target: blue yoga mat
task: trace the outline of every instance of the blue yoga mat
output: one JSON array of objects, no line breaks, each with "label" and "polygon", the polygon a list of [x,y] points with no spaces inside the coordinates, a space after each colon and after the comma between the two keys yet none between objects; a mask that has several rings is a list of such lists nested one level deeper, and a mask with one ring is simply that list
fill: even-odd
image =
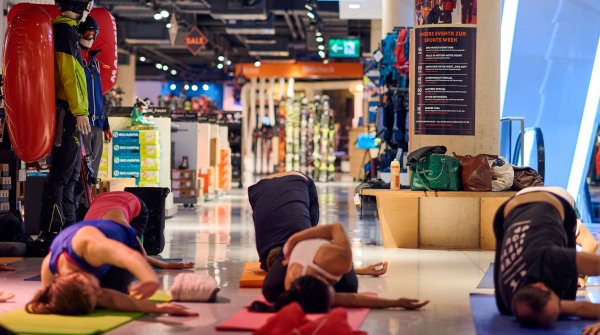
[{"label": "blue yoga mat", "polygon": [[518,323],[514,317],[500,315],[496,306],[494,295],[490,295],[471,293],[470,298],[471,310],[474,324],[478,335],[499,334],[524,335],[538,335],[542,334],[549,335],[562,335],[581,334],[582,328],[595,322],[592,320],[571,319],[558,321],[553,328],[547,329],[530,329],[520,327]]},{"label": "blue yoga mat", "polygon": [[483,277],[477,287],[477,288],[482,289],[494,289],[493,274],[494,263],[490,263],[488,270],[485,273]]}]

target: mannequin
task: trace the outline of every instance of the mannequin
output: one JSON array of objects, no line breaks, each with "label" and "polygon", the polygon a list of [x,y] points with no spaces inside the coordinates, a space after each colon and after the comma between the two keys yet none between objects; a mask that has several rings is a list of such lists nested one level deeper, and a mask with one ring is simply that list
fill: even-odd
[{"label": "mannequin", "polygon": [[52,21],[55,42],[54,46],[55,58],[54,62],[55,74],[57,126],[54,146],[51,152],[52,165],[44,191],[42,205],[40,227],[47,240],[52,240],[53,234],[64,227],[74,223],[76,219],[76,202],[74,191],[80,172],[80,151],[78,133],[86,135],[90,132],[89,115],[87,88],[78,34],[76,29],[80,21],[84,21],[93,7],[93,1],[87,0],[55,0],[62,14]]}]

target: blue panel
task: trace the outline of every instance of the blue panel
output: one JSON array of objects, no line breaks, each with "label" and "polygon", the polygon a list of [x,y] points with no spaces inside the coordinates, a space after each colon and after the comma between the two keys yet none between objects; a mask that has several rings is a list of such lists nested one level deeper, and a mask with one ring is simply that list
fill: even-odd
[{"label": "blue panel", "polygon": [[[197,83],[198,89],[197,91],[189,90],[185,92],[185,95],[190,98],[195,97],[199,97],[203,95],[210,99],[214,102],[218,109],[222,109],[223,103],[223,83],[208,83],[200,82]],[[181,93],[184,83],[180,82],[168,81],[162,86],[161,95],[167,96],[173,93],[177,95]],[[175,84],[176,90],[171,90],[170,88],[171,84]],[[204,91],[203,87],[204,84],[208,85],[208,90]],[[193,83],[188,84],[191,86]]]},{"label": "blue panel", "polygon": [[546,184],[551,185],[567,186],[572,161],[588,89],[594,59],[600,31],[600,21],[598,17],[600,2],[589,0],[548,0],[541,5],[539,1],[520,1],[518,11],[503,116],[525,116],[525,127],[541,127],[544,133],[546,153]]}]

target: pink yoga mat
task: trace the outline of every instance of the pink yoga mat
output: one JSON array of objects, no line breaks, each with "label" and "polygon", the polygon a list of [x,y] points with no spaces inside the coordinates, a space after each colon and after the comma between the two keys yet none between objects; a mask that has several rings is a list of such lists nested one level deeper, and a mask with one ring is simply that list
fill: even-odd
[{"label": "pink yoga mat", "polygon": [[[244,308],[225,321],[215,326],[217,331],[255,331],[264,325],[270,317],[271,317],[276,313],[261,313],[249,312],[247,308]],[[347,308],[348,323],[353,330],[359,330],[369,311],[369,308]],[[315,320],[324,315],[325,314],[307,314],[307,319],[311,320]],[[367,293],[366,294],[375,296],[377,294]],[[260,300],[264,300],[261,296]]]}]

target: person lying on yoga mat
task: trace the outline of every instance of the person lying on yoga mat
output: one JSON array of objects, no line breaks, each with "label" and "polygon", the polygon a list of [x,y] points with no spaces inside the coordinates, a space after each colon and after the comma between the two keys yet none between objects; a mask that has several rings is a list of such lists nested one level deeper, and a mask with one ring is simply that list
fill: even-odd
[{"label": "person lying on yoga mat", "polygon": [[[581,225],[577,234],[577,216],[574,199],[566,190],[558,187],[536,187],[523,190],[503,204],[496,213],[494,220],[494,231],[496,238],[496,248],[494,268],[494,282],[497,307],[502,314],[515,315],[520,324],[527,327],[551,327],[561,315],[570,315],[592,319],[600,319],[600,305],[581,301],[575,301],[579,274],[600,276],[600,256],[596,255],[597,244],[585,226]],[[582,246],[582,252],[576,252],[577,240]]]},{"label": "person lying on yoga mat", "polygon": [[294,301],[298,302],[306,313],[321,313],[328,312],[332,306],[382,308],[401,307],[407,309],[418,309],[428,304],[429,301],[420,302],[419,300],[409,298],[389,299],[357,294],[358,282],[352,268],[352,253],[349,240],[341,224],[329,224],[303,230],[291,236],[284,247],[282,252],[274,261],[273,266],[267,274],[263,287],[263,295],[272,305],[256,302],[251,305],[250,310],[260,312],[271,312],[276,311]]},{"label": "person lying on yoga mat", "polygon": [[[300,231],[316,226],[319,220],[319,206],[317,189],[312,179],[299,172],[292,171],[274,174],[262,179],[248,188],[249,200],[253,211],[256,245],[262,271],[268,271],[275,257],[280,254],[283,246],[291,235]],[[377,276],[385,274],[387,270],[387,262],[380,262],[361,268],[352,269],[356,274]]]},{"label": "person lying on yoga mat", "polygon": [[[177,305],[171,304],[154,304],[145,300],[156,292],[160,285],[156,275],[143,255],[136,232],[129,224],[121,210],[115,209],[106,212],[100,220],[86,220],[63,229],[52,242],[49,253],[42,262],[41,271],[42,287],[27,305],[26,310],[31,313],[42,314],[61,314],[74,315],[91,313],[97,306],[122,311],[138,311],[150,313],[166,313],[174,315],[192,316],[197,314]],[[138,278],[138,282],[130,286],[134,276]]]},{"label": "person lying on yoga mat", "polygon": [[[137,237],[140,238],[143,236],[148,220],[148,210],[146,204],[134,194],[123,191],[114,191],[100,194],[93,201],[85,216],[84,220],[102,219],[110,211],[118,210],[122,215],[117,214],[116,221],[122,224],[129,225],[135,229]],[[193,267],[194,263],[166,262],[146,255],[145,250],[142,250],[148,262],[153,266],[162,269],[188,269]]]}]

